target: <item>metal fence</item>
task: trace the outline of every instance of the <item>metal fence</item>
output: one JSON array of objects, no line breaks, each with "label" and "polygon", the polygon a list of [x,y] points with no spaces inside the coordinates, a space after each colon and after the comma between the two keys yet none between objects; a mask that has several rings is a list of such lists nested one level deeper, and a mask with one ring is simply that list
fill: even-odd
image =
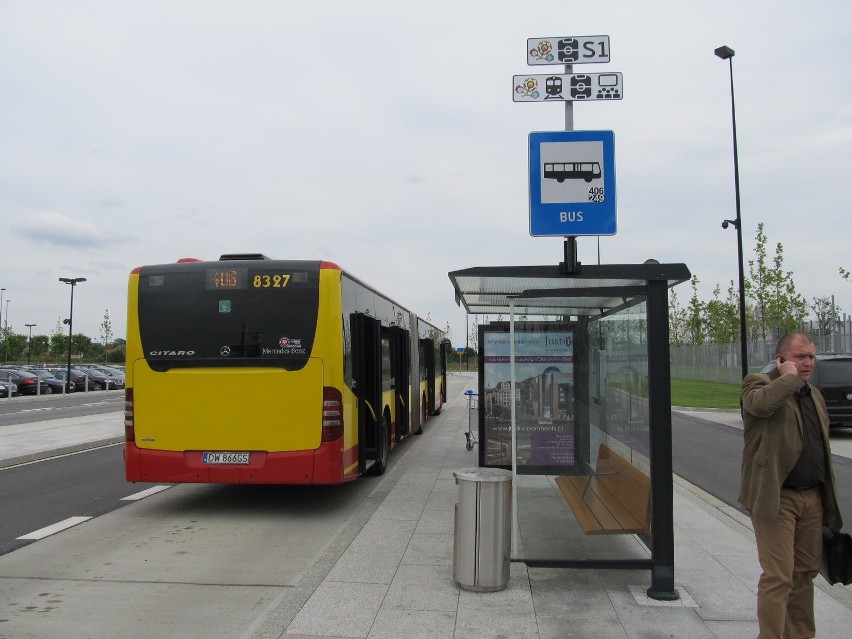
[{"label": "metal fence", "polygon": [[[740,345],[738,341],[730,344],[713,344],[678,346],[671,346],[671,377],[682,379],[694,379],[718,382],[739,384],[742,377],[742,371],[740,363]],[[817,327],[812,323],[801,328],[812,335],[818,353],[852,353],[852,318],[844,316],[843,321],[838,322],[834,333],[827,335],[817,335]],[[755,340],[748,343],[749,371],[756,372],[774,359],[777,339],[767,340]]]}]

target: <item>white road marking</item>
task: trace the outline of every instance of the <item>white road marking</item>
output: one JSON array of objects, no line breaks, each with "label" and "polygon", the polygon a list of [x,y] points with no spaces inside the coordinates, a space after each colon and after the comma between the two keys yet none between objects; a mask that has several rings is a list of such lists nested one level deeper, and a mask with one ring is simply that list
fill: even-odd
[{"label": "white road marking", "polygon": [[136,501],[165,490],[172,486],[166,485],[158,485],[143,491],[121,498],[122,501]]},{"label": "white road marking", "polygon": [[76,516],[43,528],[16,538],[19,540],[39,540],[72,527],[91,519],[91,517]]}]

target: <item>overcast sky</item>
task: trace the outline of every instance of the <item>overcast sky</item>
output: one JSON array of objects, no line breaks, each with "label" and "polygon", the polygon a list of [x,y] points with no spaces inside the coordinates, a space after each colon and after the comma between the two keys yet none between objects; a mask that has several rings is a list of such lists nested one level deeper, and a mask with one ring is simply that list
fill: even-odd
[{"label": "overcast sky", "polygon": [[[528,133],[565,130],[564,105],[513,103],[513,74],[560,72],[560,67],[528,67],[527,38],[609,34],[612,60],[607,64],[575,66],[575,72],[623,72],[623,100],[575,104],[574,128],[615,131],[618,233],[599,240],[602,263],[684,262],[699,279],[703,299],[737,279],[736,232],[720,223],[735,216],[729,70],[712,52],[724,43],[737,51],[733,58],[745,256],[753,260],[757,224],[765,223],[771,255],[779,242],[799,290],[807,299],[833,295],[843,312],[852,312],[852,284],[839,278],[838,267],[852,268],[849,215],[852,192],[852,8],[848,0],[616,1],[396,0],[226,1],[0,0],[0,287],[4,288],[3,318],[17,334],[36,322],[35,334],[49,334],[68,313],[69,289],[58,277],[87,277],[75,292],[74,329],[97,340],[107,311],[117,337],[125,337],[127,276],[133,267],[192,257],[215,259],[222,253],[260,252],[277,259],[330,259],[442,327],[450,324],[455,345],[464,343],[465,315],[455,304],[447,272],[471,266],[558,263],[563,240],[529,236]],[[578,240],[580,262],[598,262],[598,241],[589,236]],[[689,300],[687,284],[676,289],[680,300]]]}]

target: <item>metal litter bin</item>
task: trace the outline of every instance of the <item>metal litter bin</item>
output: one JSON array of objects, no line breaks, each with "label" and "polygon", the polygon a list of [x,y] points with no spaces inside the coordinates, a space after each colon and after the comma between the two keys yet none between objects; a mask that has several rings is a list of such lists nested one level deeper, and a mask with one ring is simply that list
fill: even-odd
[{"label": "metal litter bin", "polygon": [[512,474],[509,470],[484,468],[470,468],[454,471],[454,478],[459,487],[459,495],[455,513],[453,561],[453,578],[459,586],[468,590],[483,592],[503,590],[508,584],[511,547],[511,502]]}]

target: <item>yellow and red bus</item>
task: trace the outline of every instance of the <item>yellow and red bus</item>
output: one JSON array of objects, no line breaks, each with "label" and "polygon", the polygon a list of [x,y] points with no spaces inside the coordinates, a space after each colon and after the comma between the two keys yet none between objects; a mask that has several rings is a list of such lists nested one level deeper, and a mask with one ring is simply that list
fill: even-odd
[{"label": "yellow and red bus", "polygon": [[428,417],[439,412],[446,398],[446,362],[448,342],[441,330],[330,262],[273,260],[258,254],[231,254],[214,261],[183,259],[175,263],[137,267],[129,276],[125,422],[125,465],[127,481],[289,484],[335,484],[386,471],[390,450],[404,438],[421,432]]}]

